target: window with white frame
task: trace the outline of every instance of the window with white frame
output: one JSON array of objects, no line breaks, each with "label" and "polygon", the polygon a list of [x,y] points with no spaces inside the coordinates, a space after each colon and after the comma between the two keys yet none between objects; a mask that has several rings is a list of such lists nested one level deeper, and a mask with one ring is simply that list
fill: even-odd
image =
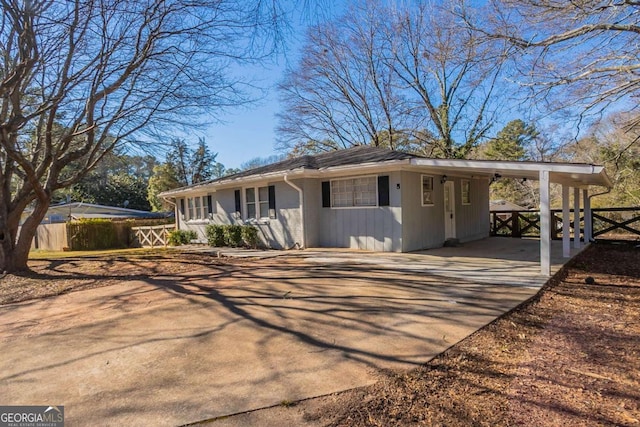
[{"label": "window with white frame", "polygon": [[461,201],[463,205],[467,205],[471,204],[470,193],[470,180],[466,179],[462,179],[464,180],[461,180]]},{"label": "window with white frame", "polygon": [[259,187],[258,190],[259,217],[260,218],[269,218],[269,194],[268,187],[264,187]]},{"label": "window with white frame", "polygon": [[207,195],[205,196],[201,196],[186,198],[186,202],[187,210],[185,217],[186,220],[197,220],[210,219],[213,212],[213,199],[211,195]]},{"label": "window with white frame", "polygon": [[269,204],[269,189],[268,185],[263,187],[249,188],[245,188],[245,199],[247,219],[255,219],[268,218],[270,217]]},{"label": "window with white frame", "polygon": [[434,180],[433,176],[422,175],[422,206],[432,206],[434,203]]},{"label": "window with white frame", "polygon": [[192,198],[187,198],[187,220],[194,219],[194,214],[195,216],[194,209],[194,199]]},{"label": "window with white frame", "polygon": [[247,214],[247,218],[256,218],[256,205],[255,188],[248,188],[245,190],[246,210]]},{"label": "window with white frame", "polygon": [[195,197],[194,200],[194,216],[191,218],[197,220],[202,219],[202,202],[201,197]]},{"label": "window with white frame", "polygon": [[377,177],[373,176],[366,177],[332,180],[331,183],[331,207],[350,207],[377,206],[378,197],[377,196]]}]

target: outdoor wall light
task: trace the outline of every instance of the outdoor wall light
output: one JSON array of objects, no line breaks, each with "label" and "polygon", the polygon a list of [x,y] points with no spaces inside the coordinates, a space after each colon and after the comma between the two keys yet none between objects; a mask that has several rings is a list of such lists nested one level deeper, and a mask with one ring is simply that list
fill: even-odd
[{"label": "outdoor wall light", "polygon": [[446,176],[448,175],[443,175],[440,182],[442,183],[440,184],[445,184],[443,183],[447,182],[448,177]]},{"label": "outdoor wall light", "polygon": [[400,187],[400,183],[397,183],[396,186],[396,187],[399,191]]}]

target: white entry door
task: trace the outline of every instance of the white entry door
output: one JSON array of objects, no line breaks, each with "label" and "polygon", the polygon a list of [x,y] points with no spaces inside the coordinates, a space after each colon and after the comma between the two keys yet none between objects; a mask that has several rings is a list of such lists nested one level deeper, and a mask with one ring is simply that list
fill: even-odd
[{"label": "white entry door", "polygon": [[444,203],[445,236],[445,240],[450,239],[456,238],[455,215],[455,189],[453,181],[447,181],[444,185]]}]

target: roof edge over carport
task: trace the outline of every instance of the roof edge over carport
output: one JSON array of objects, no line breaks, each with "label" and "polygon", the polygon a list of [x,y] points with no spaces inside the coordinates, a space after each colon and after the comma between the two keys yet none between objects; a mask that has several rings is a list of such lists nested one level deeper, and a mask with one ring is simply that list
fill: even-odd
[{"label": "roof edge over carport", "polygon": [[605,170],[604,166],[590,164],[543,162],[513,161],[476,160],[456,159],[440,159],[412,158],[411,166],[424,167],[446,171],[470,172],[480,175],[514,178],[524,178],[537,180],[541,171],[549,172],[551,182],[581,187],[593,185],[611,188],[613,185]]}]

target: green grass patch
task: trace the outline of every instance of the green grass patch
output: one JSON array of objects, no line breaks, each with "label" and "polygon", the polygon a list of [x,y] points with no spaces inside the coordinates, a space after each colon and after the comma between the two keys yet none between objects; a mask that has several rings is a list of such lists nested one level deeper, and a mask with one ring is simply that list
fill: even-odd
[{"label": "green grass patch", "polygon": [[82,251],[59,251],[41,250],[37,249],[29,252],[29,260],[50,259],[62,259],[67,258],[90,257],[113,256],[130,256],[141,257],[165,254],[167,253],[167,249],[163,248],[130,248],[126,249],[112,249],[104,250]]}]

